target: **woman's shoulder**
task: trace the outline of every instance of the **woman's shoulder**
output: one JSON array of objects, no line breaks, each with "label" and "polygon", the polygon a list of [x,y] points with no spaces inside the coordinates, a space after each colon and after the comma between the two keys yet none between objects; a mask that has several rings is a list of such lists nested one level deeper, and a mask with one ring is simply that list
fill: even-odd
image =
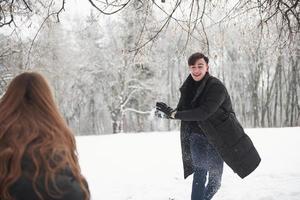
[{"label": "woman's shoulder", "polygon": [[71,172],[67,171],[66,172],[68,173],[65,173],[61,174],[56,177],[56,183],[59,188],[64,192],[62,200],[80,200],[84,199],[84,195],[83,191],[82,191],[79,183],[72,174]]},{"label": "woman's shoulder", "polygon": [[[83,191],[82,191],[79,183],[74,177],[69,169],[65,169],[63,173],[56,175],[55,180],[55,187],[57,187],[61,192],[62,190],[61,198],[56,199],[58,200],[80,200],[84,199],[84,195]],[[27,177],[29,176],[22,175],[12,186],[10,190],[11,195],[17,200],[39,200],[38,196],[34,190],[32,179],[33,178]],[[39,178],[37,185],[37,188],[41,195],[48,200],[53,199],[47,194],[47,190],[45,188],[44,178]],[[49,184],[50,190],[54,186],[53,184]]]}]

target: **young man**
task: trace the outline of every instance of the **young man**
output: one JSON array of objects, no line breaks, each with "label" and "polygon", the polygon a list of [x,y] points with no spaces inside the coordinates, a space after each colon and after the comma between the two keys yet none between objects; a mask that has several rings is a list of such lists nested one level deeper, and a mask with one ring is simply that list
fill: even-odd
[{"label": "young man", "polygon": [[[209,59],[201,53],[195,53],[189,57],[188,62],[190,74],[180,89],[181,95],[177,108],[174,110],[162,102],[156,102],[156,109],[166,114],[169,118],[181,120],[181,137],[182,155],[184,167],[184,176],[185,178],[194,172],[191,200],[211,200],[220,187],[223,169],[223,160],[242,178],[246,177],[257,167],[260,162],[260,158],[249,137],[245,134],[243,129],[237,120],[233,111],[229,95],[225,87],[221,81],[209,74]],[[208,174],[208,183],[205,185],[207,177]]]}]

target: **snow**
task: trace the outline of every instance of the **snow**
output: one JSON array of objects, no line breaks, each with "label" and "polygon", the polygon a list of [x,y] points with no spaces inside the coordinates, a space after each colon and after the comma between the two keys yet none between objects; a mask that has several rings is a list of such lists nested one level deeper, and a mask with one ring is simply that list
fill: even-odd
[{"label": "snow", "polygon": [[[80,136],[76,137],[78,148],[79,158],[82,172],[88,180],[93,200],[186,200],[190,199],[190,195],[192,182],[192,175],[184,181],[181,157],[181,153],[179,132],[176,131],[172,132],[164,132],[121,134],[97,136]],[[244,179],[239,178],[228,166],[225,166],[221,188],[212,200],[300,200],[300,127],[288,128],[246,129],[247,134],[251,137],[263,161],[254,172]]]}]

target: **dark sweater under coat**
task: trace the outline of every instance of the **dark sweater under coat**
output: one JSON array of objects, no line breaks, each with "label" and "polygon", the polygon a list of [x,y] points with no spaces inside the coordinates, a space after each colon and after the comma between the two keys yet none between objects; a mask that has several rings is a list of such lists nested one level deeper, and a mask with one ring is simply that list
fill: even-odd
[{"label": "dark sweater under coat", "polygon": [[189,139],[190,135],[190,121],[196,121],[208,140],[216,149],[229,167],[242,178],[244,178],[256,169],[261,160],[259,155],[251,140],[246,133],[238,121],[232,108],[230,97],[225,87],[221,81],[207,73],[201,81],[195,95],[191,101],[191,109],[186,109],[186,98],[189,86],[192,81],[191,75],[190,74],[180,89],[181,95],[177,108],[177,112],[175,118],[181,120],[181,127],[180,131],[181,135],[181,140],[182,154],[184,169],[184,177],[186,178],[193,173],[193,169],[190,148],[190,143]]}]

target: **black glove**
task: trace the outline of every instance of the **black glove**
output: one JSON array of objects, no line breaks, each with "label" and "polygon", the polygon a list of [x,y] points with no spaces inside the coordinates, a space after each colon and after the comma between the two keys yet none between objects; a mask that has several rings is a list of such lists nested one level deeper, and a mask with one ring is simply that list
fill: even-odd
[{"label": "black glove", "polygon": [[170,107],[166,104],[162,102],[157,102],[156,104],[156,108],[157,110],[162,112],[169,118],[174,118],[174,114],[172,117],[172,113],[176,111]]}]

